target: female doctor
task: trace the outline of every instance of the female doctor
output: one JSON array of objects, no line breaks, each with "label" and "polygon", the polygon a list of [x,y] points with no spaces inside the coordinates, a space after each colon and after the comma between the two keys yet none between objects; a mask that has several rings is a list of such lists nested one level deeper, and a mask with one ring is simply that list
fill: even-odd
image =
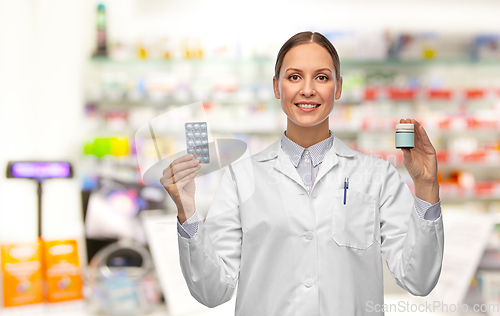
[{"label": "female doctor", "polygon": [[273,81],[274,93],[287,117],[287,128],[282,137],[263,151],[232,164],[226,169],[204,222],[198,220],[194,201],[195,187],[194,179],[200,167],[198,160],[189,155],[178,158],[164,171],[161,182],[178,207],[178,240],[181,270],[193,297],[203,305],[214,307],[229,301],[238,285],[235,313],[239,316],[278,316],[383,315],[383,281],[382,252],[395,282],[413,295],[424,296],[431,292],[439,278],[443,255],[443,225],[440,206],[436,153],[423,127],[415,119],[401,119],[399,123],[413,123],[415,127],[415,148],[404,150],[404,164],[415,184],[415,199],[394,166],[385,160],[356,151],[350,148],[329,130],[329,116],[342,91],[339,57],[333,45],[320,33],[302,32],[290,38],[279,51]]}]

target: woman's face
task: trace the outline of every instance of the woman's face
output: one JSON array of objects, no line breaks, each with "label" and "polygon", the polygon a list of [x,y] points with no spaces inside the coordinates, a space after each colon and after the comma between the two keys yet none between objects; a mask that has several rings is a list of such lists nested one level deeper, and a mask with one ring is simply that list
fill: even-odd
[{"label": "woman's face", "polygon": [[[273,82],[275,97],[281,100],[281,106],[290,121],[297,125],[305,127],[318,125],[327,118],[333,109],[334,101],[339,99],[341,95],[342,82],[342,78],[337,82],[332,58],[326,49],[316,43],[308,43],[296,46],[289,50],[285,56],[280,70],[279,81],[274,77]],[[302,109],[297,106],[300,104],[307,104],[320,105],[314,109]]]}]

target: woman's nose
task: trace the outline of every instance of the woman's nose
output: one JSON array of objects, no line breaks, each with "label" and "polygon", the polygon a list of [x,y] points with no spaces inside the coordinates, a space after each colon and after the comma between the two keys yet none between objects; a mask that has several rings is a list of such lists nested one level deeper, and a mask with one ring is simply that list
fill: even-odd
[{"label": "woman's nose", "polygon": [[305,81],[301,89],[300,93],[305,96],[311,96],[316,94],[314,93],[316,93],[314,88],[314,84],[311,82]]}]

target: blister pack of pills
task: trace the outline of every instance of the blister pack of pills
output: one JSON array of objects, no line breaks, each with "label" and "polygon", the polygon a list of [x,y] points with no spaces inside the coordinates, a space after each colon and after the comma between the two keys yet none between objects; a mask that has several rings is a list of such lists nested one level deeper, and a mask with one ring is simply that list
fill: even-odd
[{"label": "blister pack of pills", "polygon": [[210,163],[209,146],[208,139],[207,126],[206,122],[186,122],[185,125],[185,129],[187,149],[187,153],[195,155],[193,159],[198,159],[200,163]]}]

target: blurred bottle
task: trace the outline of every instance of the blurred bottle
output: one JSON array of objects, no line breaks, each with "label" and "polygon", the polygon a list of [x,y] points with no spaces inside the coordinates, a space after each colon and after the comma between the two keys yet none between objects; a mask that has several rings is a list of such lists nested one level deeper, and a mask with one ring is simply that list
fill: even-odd
[{"label": "blurred bottle", "polygon": [[200,46],[200,49],[198,51],[198,56],[200,59],[203,58],[203,51]]},{"label": "blurred bottle", "polygon": [[98,5],[97,14],[97,49],[94,53],[93,55],[94,57],[98,56],[107,57],[108,55],[107,47],[106,28],[106,24],[105,7],[102,3]]},{"label": "blurred bottle", "polygon": [[420,37],[422,48],[421,46],[422,51],[422,55],[423,59],[432,59],[436,58],[437,52],[437,36],[435,33],[429,32],[425,32],[427,33],[422,33]]},{"label": "blurred bottle", "polygon": [[188,59],[193,57],[192,51],[191,53],[188,39],[185,39],[183,42],[183,48],[184,56],[187,60]]},{"label": "blurred bottle", "polygon": [[203,52],[201,44],[199,40],[197,40],[196,43],[196,48],[195,53],[196,51],[196,57],[200,59],[203,58]]},{"label": "blurred bottle", "polygon": [[494,146],[494,148],[493,146],[494,150],[500,151],[500,140],[498,140]]},{"label": "blurred bottle", "polygon": [[141,38],[138,42],[137,46],[137,50],[138,58],[142,60],[146,59],[148,56],[145,44],[143,40]]},{"label": "blurred bottle", "polygon": [[172,51],[171,43],[168,37],[163,37],[161,40],[161,46],[160,44],[161,50],[161,58],[166,59],[166,60],[171,59],[173,54]]}]

